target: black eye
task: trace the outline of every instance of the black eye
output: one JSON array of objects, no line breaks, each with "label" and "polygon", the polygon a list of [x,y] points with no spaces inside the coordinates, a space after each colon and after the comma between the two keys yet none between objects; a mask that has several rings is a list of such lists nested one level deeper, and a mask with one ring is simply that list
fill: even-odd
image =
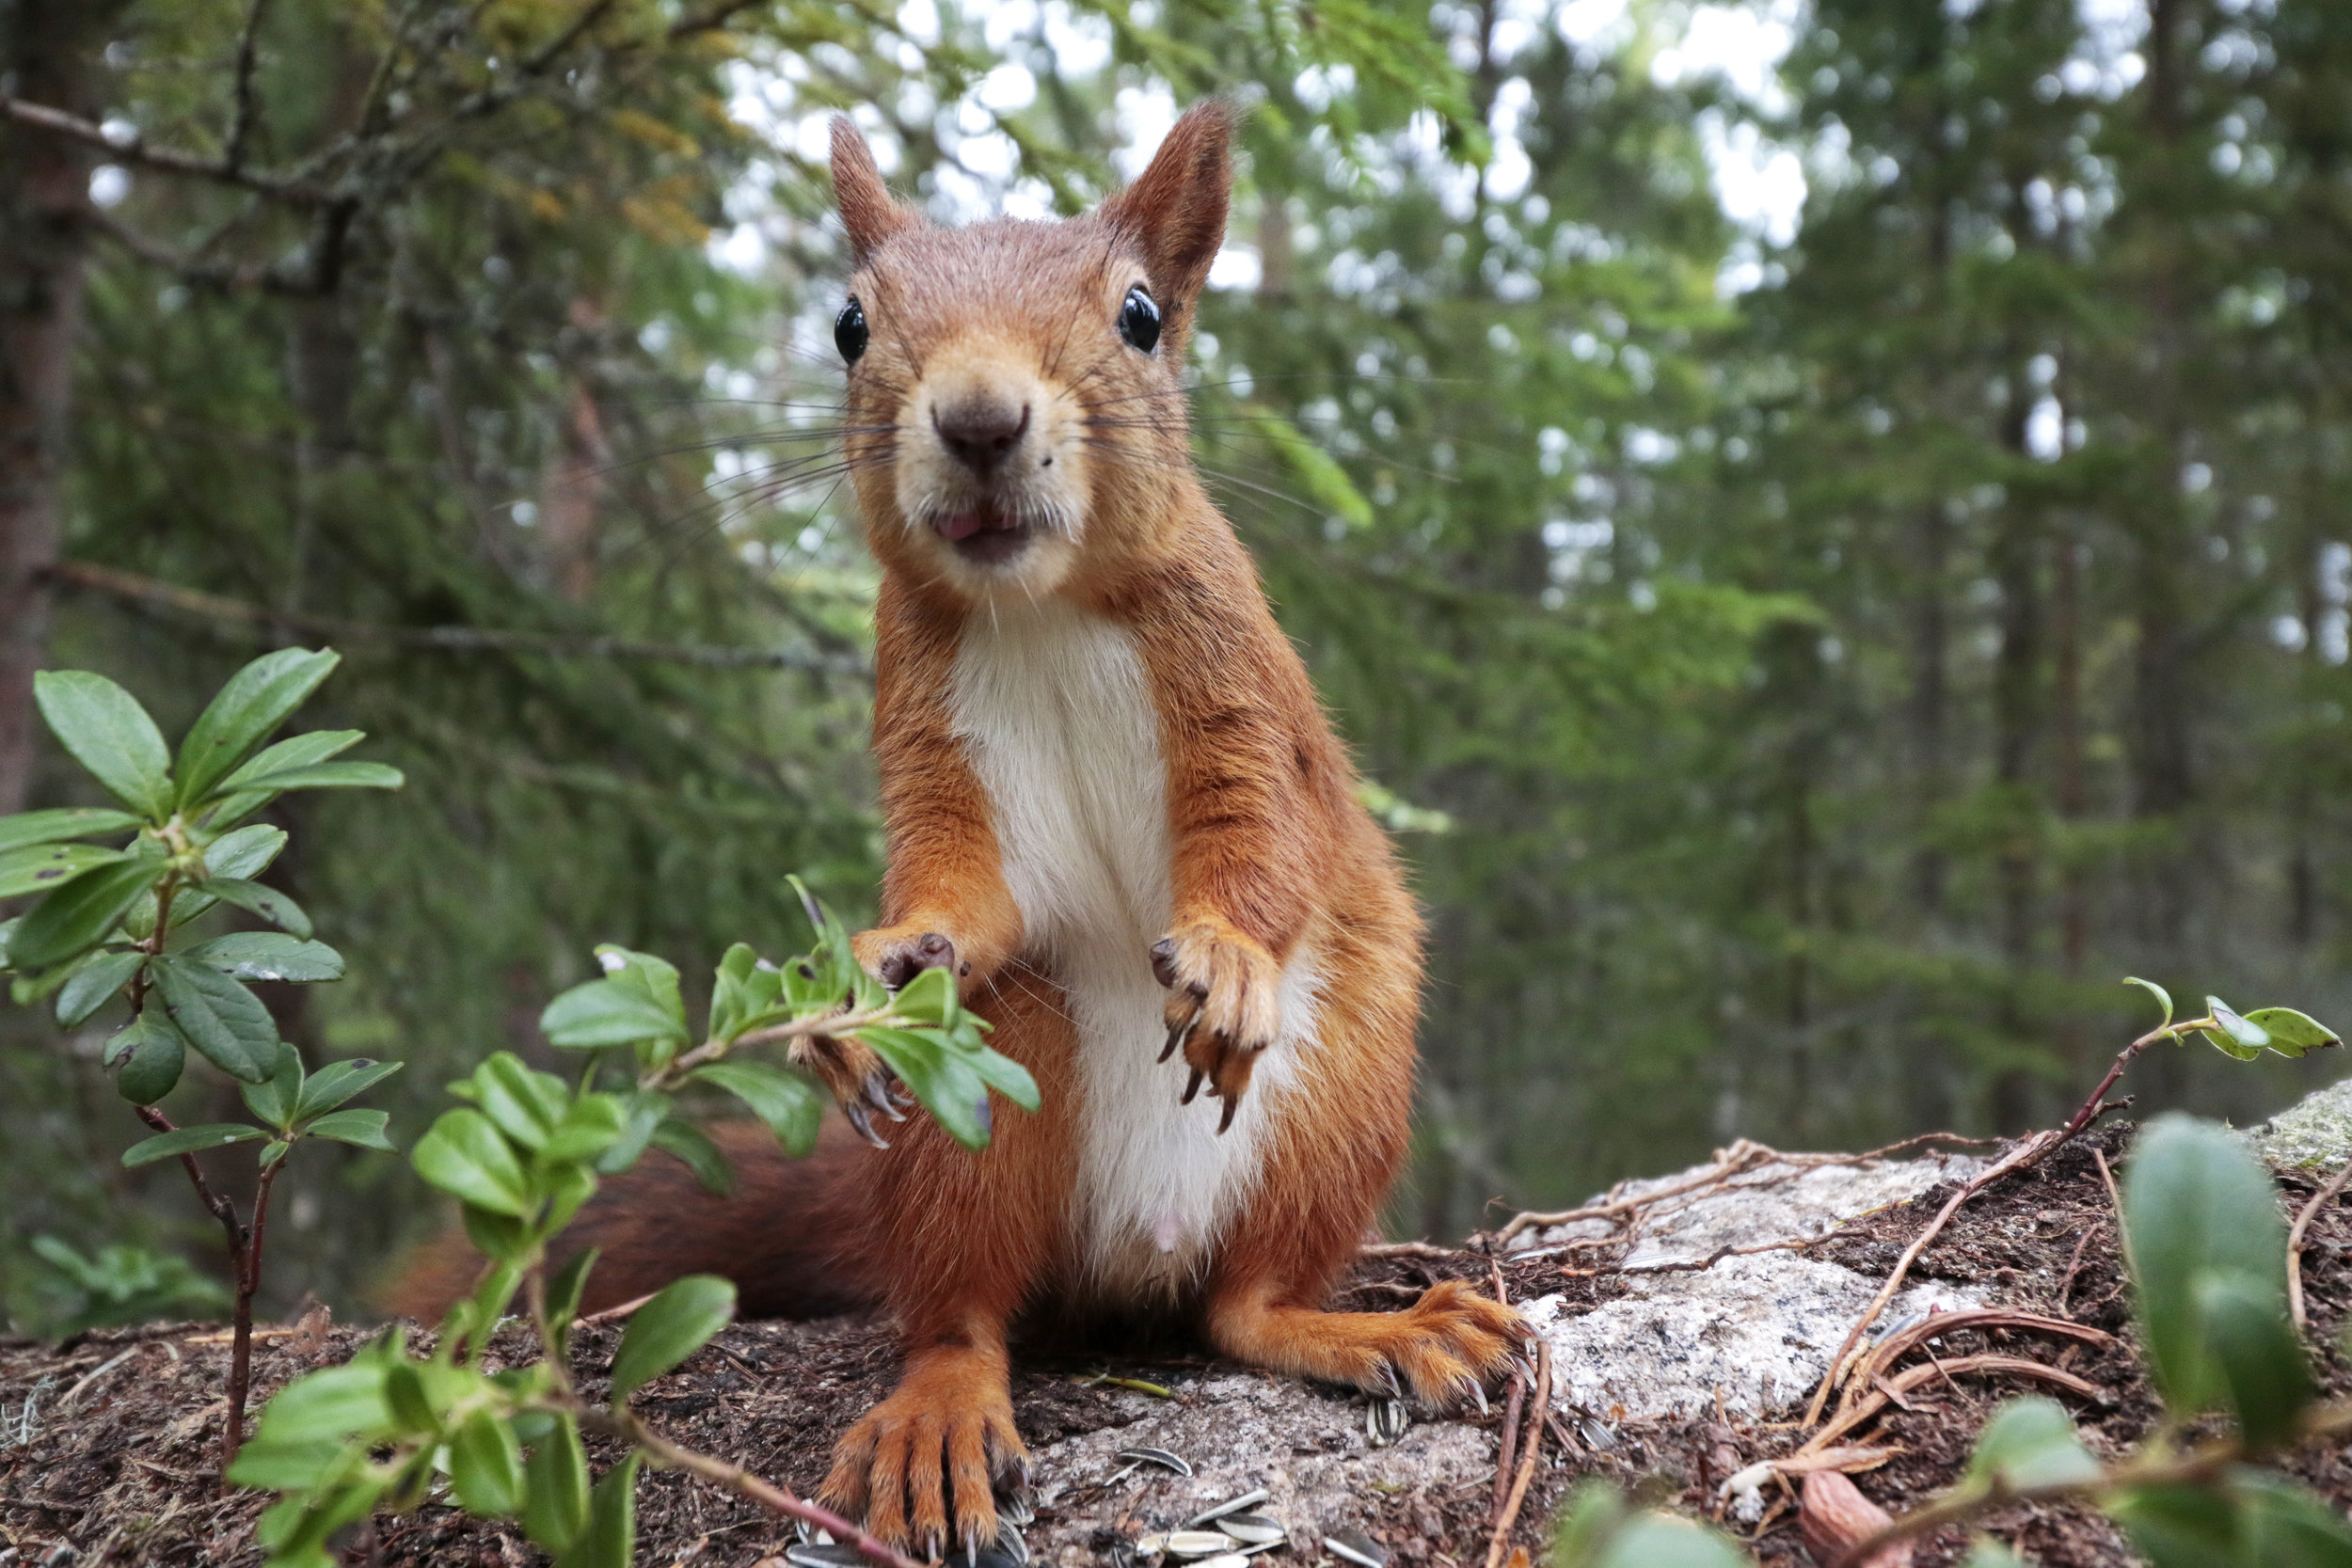
[{"label": "black eye", "polygon": [[1124,341],[1140,351],[1151,354],[1159,339],[1161,330],[1161,316],[1157,307],[1141,286],[1131,287],[1124,299],[1119,320],[1119,331]]},{"label": "black eye", "polygon": [[834,338],[837,348],[847,362],[855,362],[865,351],[868,341],[868,327],[860,304],[853,296],[848,302],[835,322]]}]

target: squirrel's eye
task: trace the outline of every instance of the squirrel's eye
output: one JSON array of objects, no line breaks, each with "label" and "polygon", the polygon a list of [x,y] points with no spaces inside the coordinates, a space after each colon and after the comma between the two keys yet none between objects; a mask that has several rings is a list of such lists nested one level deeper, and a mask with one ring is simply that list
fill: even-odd
[{"label": "squirrel's eye", "polygon": [[837,348],[847,362],[855,362],[866,350],[869,335],[867,325],[859,302],[853,296],[848,302],[835,322],[834,338]]},{"label": "squirrel's eye", "polygon": [[1131,287],[1124,299],[1118,323],[1120,334],[1127,343],[1147,354],[1153,350],[1161,333],[1161,316],[1158,308],[1141,286]]}]

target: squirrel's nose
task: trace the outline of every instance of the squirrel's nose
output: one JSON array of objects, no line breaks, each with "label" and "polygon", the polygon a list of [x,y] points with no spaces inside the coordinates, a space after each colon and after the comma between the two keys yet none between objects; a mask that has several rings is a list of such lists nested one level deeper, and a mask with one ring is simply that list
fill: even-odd
[{"label": "squirrel's nose", "polygon": [[1000,467],[1020,443],[1030,422],[1030,406],[1025,403],[1017,404],[1000,395],[978,390],[943,405],[934,404],[930,419],[940,441],[955,458],[977,473],[987,474]]}]

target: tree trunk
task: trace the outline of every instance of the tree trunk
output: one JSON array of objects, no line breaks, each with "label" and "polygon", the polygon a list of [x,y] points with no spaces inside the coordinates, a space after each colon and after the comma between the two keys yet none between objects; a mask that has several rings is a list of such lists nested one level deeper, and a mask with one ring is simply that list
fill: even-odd
[{"label": "tree trunk", "polygon": [[[68,441],[73,356],[82,319],[89,159],[69,142],[8,124],[0,124],[0,816],[22,809],[30,792],[35,753],[32,677],[45,658],[53,594],[49,577],[61,546],[61,483]],[[17,0],[0,4],[0,76],[21,99],[96,118],[102,34],[124,0]]]}]

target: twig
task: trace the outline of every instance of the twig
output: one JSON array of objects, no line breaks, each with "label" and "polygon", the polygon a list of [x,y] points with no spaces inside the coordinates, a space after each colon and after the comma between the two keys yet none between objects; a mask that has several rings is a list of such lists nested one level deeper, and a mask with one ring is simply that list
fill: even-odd
[{"label": "twig", "polygon": [[1823,1450],[1895,1402],[1891,1396],[1906,1394],[1939,1377],[1949,1382],[1955,1373],[2004,1374],[2053,1384],[2086,1400],[2101,1400],[2105,1393],[2097,1385],[2057,1367],[2024,1357],[1982,1354],[1913,1367],[1883,1380],[1883,1385],[1843,1410],[1799,1450],[1800,1454]]},{"label": "twig", "polygon": [[144,1341],[121,1352],[82,1378],[59,1400],[57,1407],[60,1411],[70,1409],[81,1394],[144,1347]]},{"label": "twig", "polygon": [[599,1324],[626,1320],[654,1299],[655,1292],[645,1294],[595,1313],[580,1317],[575,1320],[576,1324]]},{"label": "twig", "polygon": [[229,1408],[224,1427],[221,1462],[223,1493],[229,1491],[227,1473],[242,1444],[244,1417],[249,1389],[253,1301],[259,1290],[269,1201],[274,1183],[285,1162],[282,1157],[261,1172],[243,1256],[239,1259],[232,1323],[233,1337],[227,1392]]},{"label": "twig", "polygon": [[1494,1527],[1484,1568],[1497,1568],[1503,1558],[1510,1531],[1522,1507],[1540,1449],[1544,1418],[1549,1410],[1550,1376],[1550,1347],[1549,1341],[1539,1338],[1532,1414],[1518,1469],[1502,1513]]},{"label": "twig", "polygon": [[1506,1500],[1509,1481],[1513,1471],[1518,1439],[1518,1428],[1529,1387],[1527,1373],[1523,1369],[1514,1369],[1499,1444],[1490,1507],[1490,1522],[1500,1521]]},{"label": "twig", "polygon": [[248,170],[176,149],[150,146],[136,131],[118,137],[99,124],[59,109],[9,96],[0,96],[0,115],[19,123],[99,149],[116,160],[175,174],[194,176],[255,191],[297,205],[324,205],[338,198],[338,192],[296,176]]},{"label": "twig", "polygon": [[1358,1257],[1361,1259],[1417,1258],[1437,1259],[1452,1259],[1458,1255],[1459,1250],[1437,1245],[1422,1240],[1369,1243],[1359,1246]]},{"label": "twig", "polygon": [[2309,1229],[2320,1211],[2333,1201],[2352,1180],[2352,1160],[2348,1163],[2303,1207],[2290,1229],[2288,1246],[2287,1280],[2290,1310],[2295,1326],[2299,1333],[2307,1324],[2300,1262]]},{"label": "twig", "polygon": [[1915,1259],[1939,1235],[1963,1203],[1996,1180],[2029,1162],[2055,1134],[2043,1132],[2026,1140],[1961,1188],[1906,1249],[1875,1297],[1846,1336],[1808,1405],[1803,1424],[1809,1426],[1820,1420],[1832,1390],[1842,1384],[1850,1369],[1850,1360],[1863,1336],[1897,1294]]},{"label": "twig", "polygon": [[1623,1276],[1684,1272],[1705,1272],[1726,1259],[1778,1251],[1802,1250],[1830,1239],[1827,1233],[1821,1236],[1790,1240],[1744,1247],[1723,1246],[1705,1259],[1629,1266],[1615,1265],[1582,1269],[1562,1265],[1558,1272],[1565,1277]]},{"label": "twig", "polygon": [[631,1412],[588,1412],[583,1416],[583,1423],[640,1447],[660,1465],[687,1471],[717,1483],[778,1514],[824,1530],[884,1568],[921,1568],[918,1564],[862,1528],[819,1505],[805,1500],[738,1465],[677,1446],[661,1437]]},{"label": "twig", "polygon": [[258,33],[268,0],[251,0],[238,46],[234,75],[234,118],[219,164],[224,172],[232,176],[242,170],[246,148],[259,112],[254,87]]},{"label": "twig", "polygon": [[681,663],[714,668],[790,668],[825,673],[870,676],[870,665],[862,658],[798,649],[765,649],[656,642],[607,636],[576,637],[457,626],[421,627],[391,626],[267,608],[85,562],[60,562],[47,575],[65,584],[176,611],[265,629],[323,637],[341,642],[371,642],[450,653],[505,652],[565,658],[596,658]]}]

